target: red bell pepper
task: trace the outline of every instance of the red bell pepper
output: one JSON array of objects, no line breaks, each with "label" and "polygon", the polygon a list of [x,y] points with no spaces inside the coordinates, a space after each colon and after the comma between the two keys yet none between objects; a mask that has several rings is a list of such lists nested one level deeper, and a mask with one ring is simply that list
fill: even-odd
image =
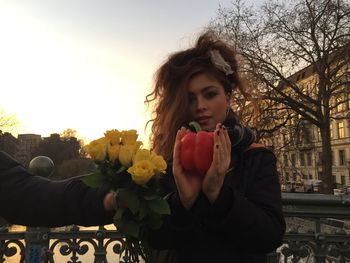
[{"label": "red bell pepper", "polygon": [[181,143],[180,158],[180,162],[182,166],[185,170],[197,173],[201,175],[205,175],[205,174],[210,167],[213,159],[213,142],[214,144],[213,132],[204,131],[200,128],[199,124],[195,122],[191,122],[190,125],[195,128],[196,132],[189,132],[182,138]]}]

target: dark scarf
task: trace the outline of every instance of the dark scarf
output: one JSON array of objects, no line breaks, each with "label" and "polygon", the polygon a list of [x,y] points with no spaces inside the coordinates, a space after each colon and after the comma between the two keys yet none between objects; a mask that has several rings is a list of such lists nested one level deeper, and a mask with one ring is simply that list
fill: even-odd
[{"label": "dark scarf", "polygon": [[234,152],[239,152],[244,150],[245,149],[254,142],[255,142],[256,138],[254,132],[249,128],[244,126],[239,122],[238,118],[235,113],[231,110],[230,110],[226,119],[223,124],[227,129],[229,134],[230,140],[231,138],[232,150]]},{"label": "dark scarf", "polygon": [[256,139],[254,132],[249,128],[244,126],[240,123],[238,118],[236,114],[230,109],[230,110],[226,119],[223,123],[227,130],[230,138],[232,147],[231,150],[231,162],[229,171],[239,167],[239,164],[241,164],[242,154],[247,147],[253,143]]}]

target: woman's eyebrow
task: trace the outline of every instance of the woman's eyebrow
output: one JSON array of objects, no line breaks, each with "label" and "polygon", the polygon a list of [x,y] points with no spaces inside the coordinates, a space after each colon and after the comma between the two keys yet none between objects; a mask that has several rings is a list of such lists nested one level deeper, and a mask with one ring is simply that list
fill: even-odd
[{"label": "woman's eyebrow", "polygon": [[[209,85],[207,86],[206,86],[199,91],[203,92],[201,91],[206,91],[212,89],[216,89],[220,88],[214,85]],[[194,94],[192,93],[194,92],[190,91],[187,93]]]},{"label": "woman's eyebrow", "polygon": [[206,91],[211,89],[215,89],[215,90],[219,88],[220,87],[218,87],[214,85],[210,85],[205,87],[201,90],[205,92]]},{"label": "woman's eyebrow", "polygon": [[[209,86],[205,86],[202,90],[201,88],[200,92],[205,92],[212,89],[216,90],[220,88],[214,85],[207,85]],[[194,94],[196,93],[189,91],[188,92],[189,95]]]}]

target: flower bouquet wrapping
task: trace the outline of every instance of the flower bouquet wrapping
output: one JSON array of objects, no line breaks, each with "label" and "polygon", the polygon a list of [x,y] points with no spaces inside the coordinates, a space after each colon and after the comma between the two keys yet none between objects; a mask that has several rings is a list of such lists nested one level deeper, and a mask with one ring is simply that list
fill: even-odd
[{"label": "flower bouquet wrapping", "polygon": [[142,147],[142,142],[137,140],[138,135],[136,130],[121,131],[115,130],[105,131],[105,136],[93,141],[83,148],[97,164],[97,172],[90,174],[84,178],[84,182],[91,187],[98,187],[102,185],[108,184],[115,193],[115,207],[116,211],[113,220],[117,230],[125,236],[125,250],[131,262],[139,262],[140,256],[147,262],[149,255],[149,248],[147,242],[147,238],[149,230],[161,227],[163,215],[171,213],[167,202],[159,194],[160,187],[158,178],[165,173],[167,165],[162,156],[158,155],[151,151]]}]

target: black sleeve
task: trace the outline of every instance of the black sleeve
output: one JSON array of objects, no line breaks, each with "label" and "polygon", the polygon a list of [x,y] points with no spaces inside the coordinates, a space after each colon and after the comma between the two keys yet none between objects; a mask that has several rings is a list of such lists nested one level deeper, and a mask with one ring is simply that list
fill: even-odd
[{"label": "black sleeve", "polygon": [[92,188],[88,187],[80,180],[75,180],[53,181],[42,177],[34,176],[29,173],[17,162],[2,152],[0,152],[0,215],[10,223],[31,226],[40,226],[53,227],[74,224],[87,226],[102,225],[111,223],[113,214],[105,212],[103,205],[103,199],[109,190],[108,187]]}]

